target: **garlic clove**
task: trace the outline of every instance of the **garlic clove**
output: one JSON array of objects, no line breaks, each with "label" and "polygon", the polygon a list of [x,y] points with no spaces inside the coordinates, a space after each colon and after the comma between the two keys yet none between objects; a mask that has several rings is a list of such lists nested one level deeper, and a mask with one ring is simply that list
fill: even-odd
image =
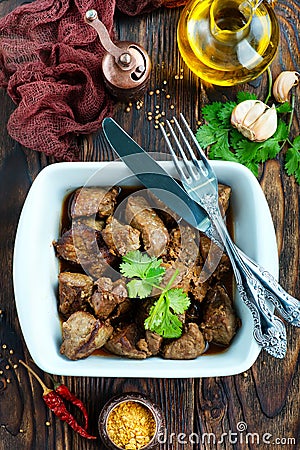
[{"label": "garlic clove", "polygon": [[276,109],[274,104],[272,107],[267,109],[257,120],[252,126],[251,129],[254,135],[253,141],[257,142],[261,142],[266,140],[272,136],[276,132],[277,126],[277,114]]},{"label": "garlic clove", "polygon": [[288,97],[289,93],[293,86],[296,86],[299,82],[300,78],[300,74],[298,72],[288,71],[284,71],[280,73],[280,74],[276,79],[273,86],[273,95],[276,100],[281,103],[288,101]]},{"label": "garlic clove", "polygon": [[257,101],[258,100],[245,100],[237,105],[233,110],[231,116],[231,124],[236,127],[238,128],[238,125],[243,123],[245,115],[248,113],[250,109],[254,106]]},{"label": "garlic clove", "polygon": [[265,111],[268,107],[267,105],[260,101],[255,101],[255,103],[245,116],[243,121],[243,125],[246,127],[250,127],[254,124],[255,124],[258,119],[263,115]]}]

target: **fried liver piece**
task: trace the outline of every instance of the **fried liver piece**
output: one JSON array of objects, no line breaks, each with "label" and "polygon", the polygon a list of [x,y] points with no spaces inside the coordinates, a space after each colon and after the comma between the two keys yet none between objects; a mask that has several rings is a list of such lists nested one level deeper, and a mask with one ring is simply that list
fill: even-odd
[{"label": "fried liver piece", "polygon": [[75,360],[85,358],[90,355],[93,351],[102,347],[112,334],[113,330],[112,326],[108,323],[102,322],[89,313],[81,311],[77,311],[69,317],[67,321],[63,323],[62,327],[63,335],[63,341],[60,350],[61,354],[64,354],[68,359]]},{"label": "fried liver piece", "polygon": [[89,301],[92,295],[93,285],[93,280],[89,276],[79,273],[63,272],[59,274],[59,311],[66,317],[68,317],[76,311],[82,311],[86,310]]},{"label": "fried liver piece", "polygon": [[73,239],[73,233],[72,229],[71,229],[62,234],[62,235],[58,240],[53,242],[53,245],[55,249],[58,256],[66,260],[76,264],[79,264],[79,262],[76,250]]},{"label": "fried liver piece", "polygon": [[229,206],[229,204],[231,193],[231,187],[222,184],[218,184],[218,191],[219,203],[221,211],[223,215],[225,214]]},{"label": "fried liver piece", "polygon": [[229,271],[231,266],[230,261],[227,255],[215,244],[211,241],[208,237],[201,233],[200,238],[200,250],[201,256],[205,264],[204,265],[203,269],[207,277],[208,278],[212,276],[218,279],[222,278],[222,275]]},{"label": "fried liver piece", "polygon": [[207,341],[223,346],[228,346],[236,333],[239,326],[239,320],[234,311],[231,299],[229,297],[224,287],[217,285],[210,293],[204,307],[203,321],[200,327],[204,336]]},{"label": "fried liver piece", "polygon": [[146,352],[137,348],[137,343],[139,339],[139,332],[137,327],[135,323],[129,323],[115,329],[111,337],[105,345],[105,349],[116,355],[123,356],[134,359],[144,359],[148,356]]},{"label": "fried liver piece", "polygon": [[85,225],[85,224],[75,222],[70,230],[64,233],[58,241],[53,243],[54,246],[58,255],[64,259],[77,264],[81,265],[84,271],[95,278],[99,278],[107,267],[114,264],[116,258],[110,252],[102,237],[100,232]]},{"label": "fried liver piece", "polygon": [[159,354],[163,341],[163,337],[154,332],[150,331],[151,330],[146,330],[145,334],[145,338],[140,339],[137,343],[137,347],[141,350],[146,352],[148,356],[154,356]]},{"label": "fried liver piece", "polygon": [[165,345],[162,352],[162,356],[166,359],[172,359],[183,360],[194,359],[201,355],[205,351],[206,345],[202,334],[197,324],[193,323],[189,323],[181,337]]},{"label": "fried liver piece", "polygon": [[114,187],[108,190],[106,188],[94,187],[84,187],[76,190],[71,204],[71,217],[75,218],[83,216],[88,216],[97,215],[101,218],[110,216],[113,212],[115,207],[117,197],[121,189]]},{"label": "fried liver piece", "polygon": [[153,209],[151,207],[144,197],[140,196],[135,196],[131,195],[128,199],[126,206],[126,212],[125,210],[126,219],[132,226],[140,231],[145,249],[149,255],[157,257],[164,253],[169,237],[168,231],[163,222]]},{"label": "fried liver piece", "polygon": [[122,224],[114,218],[108,218],[106,227],[102,230],[102,236],[111,253],[118,256],[122,256],[131,251],[138,250],[140,247],[140,231],[139,231],[131,226]]},{"label": "fried liver piece", "polygon": [[127,299],[128,295],[125,282],[122,280],[118,280],[114,282],[108,277],[100,277],[95,283],[97,290],[93,294],[89,301],[91,306],[94,310],[95,316],[101,319],[106,319],[113,312],[117,305],[121,304]]}]

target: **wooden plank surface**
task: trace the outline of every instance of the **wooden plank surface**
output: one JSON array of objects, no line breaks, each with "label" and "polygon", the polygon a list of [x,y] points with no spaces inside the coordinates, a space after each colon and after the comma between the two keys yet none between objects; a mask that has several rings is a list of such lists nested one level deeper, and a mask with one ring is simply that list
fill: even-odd
[{"label": "wooden plank surface", "polygon": [[[147,394],[160,404],[166,417],[169,440],[159,446],[161,450],[232,449],[236,450],[278,448],[296,449],[300,447],[299,421],[299,331],[288,326],[288,350],[286,358],[281,362],[262,353],[252,368],[245,373],[230,377],[202,379],[133,379],[113,378],[87,378],[55,377],[70,387],[87,405],[91,420],[91,431],[97,433],[97,417],[102,406],[112,395],[127,391],[137,391]],[[42,155],[22,148],[7,135],[6,123],[14,106],[5,92],[0,91],[0,267],[0,450],[55,449],[79,450],[103,448],[101,442],[86,442],[48,412],[41,397],[41,389],[22,367],[13,368],[19,358],[30,359],[20,328],[15,307],[12,280],[12,263],[14,239],[19,215],[31,183],[42,168],[52,162]],[[153,64],[149,90],[160,90],[159,95],[145,95],[143,107],[139,110],[133,105],[130,112],[125,112],[126,104],[116,105],[115,119],[148,151],[164,152],[165,148],[160,134],[146,118],[147,112],[155,110],[156,103],[162,105],[167,116],[182,111],[195,129],[201,118],[200,110],[208,101],[234,99],[239,88],[221,88],[206,85],[190,73],[179,56],[175,39],[176,25],[180,11],[161,9],[145,16],[130,18],[119,15],[116,20],[116,33],[120,38],[139,42],[149,51]],[[299,268],[299,188],[292,178],[287,177],[283,169],[284,159],[282,153],[278,159],[266,163],[262,170],[261,183],[267,198],[275,225],[280,256],[280,282],[292,294],[300,298]],[[299,70],[299,3],[285,0],[275,6],[282,31],[279,53],[271,67],[274,77],[282,70]],[[112,160],[113,156],[101,133],[84,143],[82,160]],[[246,85],[245,89],[253,91],[262,99],[266,93],[266,75],[263,75],[257,88]],[[0,2],[0,16],[4,15],[17,5],[17,1]],[[299,102],[296,102],[296,112],[293,123],[293,135],[299,134]],[[49,376],[36,369],[43,379],[50,383]],[[176,80],[176,74],[183,74],[183,79]],[[253,435],[246,437],[246,432],[258,434]],[[168,91],[171,99],[164,97]]]}]

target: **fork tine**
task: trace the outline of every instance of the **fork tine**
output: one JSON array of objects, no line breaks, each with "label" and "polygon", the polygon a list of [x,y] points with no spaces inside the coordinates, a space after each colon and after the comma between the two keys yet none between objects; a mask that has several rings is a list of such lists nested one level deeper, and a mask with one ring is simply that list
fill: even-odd
[{"label": "fork tine", "polygon": [[[180,112],[180,117],[186,128],[195,145],[197,153],[203,163],[205,167],[205,172],[206,177],[209,174],[207,173],[211,171],[214,173],[203,150],[200,145],[191,129],[188,124],[183,114],[181,113]],[[203,165],[201,168],[201,165],[197,159],[194,160],[197,162],[197,166],[203,171]]]},{"label": "fork tine", "polygon": [[[166,122],[171,133],[179,150],[180,153],[183,160],[184,165],[187,171],[192,178],[195,178],[195,175],[187,158],[184,150],[182,147],[180,142],[173,128],[168,120]],[[177,125],[179,128],[179,124],[178,123],[176,120],[176,118],[173,118],[175,125],[176,125],[176,121],[177,122]]]},{"label": "fork tine", "polygon": [[[194,164],[201,172],[204,176],[208,176],[208,172],[206,166],[198,161],[189,142],[186,137],[183,131],[176,118],[174,116],[173,118],[174,122],[183,140],[188,151],[188,153],[192,160]],[[181,113],[181,118],[183,118],[184,120],[184,124],[188,130],[189,134],[193,136],[193,134],[184,117]]]},{"label": "fork tine", "polygon": [[185,180],[185,182],[188,182],[187,178],[180,165],[176,154],[173,149],[172,145],[168,136],[166,132],[164,127],[160,124],[160,127],[164,138],[169,148],[174,163],[177,171],[179,174],[181,179]]}]

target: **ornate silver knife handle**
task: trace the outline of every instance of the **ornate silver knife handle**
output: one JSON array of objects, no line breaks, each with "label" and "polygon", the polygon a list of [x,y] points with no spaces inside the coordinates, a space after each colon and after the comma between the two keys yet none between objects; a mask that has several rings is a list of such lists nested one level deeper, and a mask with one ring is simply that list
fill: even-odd
[{"label": "ornate silver knife handle", "polygon": [[223,241],[228,255],[230,259],[234,272],[238,290],[243,301],[248,307],[252,314],[254,322],[254,328],[253,335],[255,339],[261,347],[274,357],[281,358],[285,356],[287,345],[286,330],[283,322],[271,312],[266,303],[266,290],[257,277],[247,268],[239,254],[235,245],[231,239],[225,224],[224,223],[214,194],[204,194],[198,201],[207,212],[218,234],[218,241]]},{"label": "ornate silver knife handle", "polygon": [[[255,262],[234,244],[239,255],[247,269],[262,283],[266,291],[266,297],[275,307],[281,317],[292,325],[300,328],[300,301],[295,298],[285,291],[274,277],[264,268]],[[220,241],[220,237],[216,231],[214,226],[211,226],[206,233],[209,238],[219,247],[223,247],[223,245]]]},{"label": "ornate silver knife handle", "polygon": [[262,283],[266,290],[267,299],[271,301],[277,310],[281,317],[291,324],[297,327],[300,327],[300,301],[293,297],[284,290],[273,276],[266,270],[247,256],[238,248],[237,249],[239,254],[244,263],[247,267],[260,281]]}]

